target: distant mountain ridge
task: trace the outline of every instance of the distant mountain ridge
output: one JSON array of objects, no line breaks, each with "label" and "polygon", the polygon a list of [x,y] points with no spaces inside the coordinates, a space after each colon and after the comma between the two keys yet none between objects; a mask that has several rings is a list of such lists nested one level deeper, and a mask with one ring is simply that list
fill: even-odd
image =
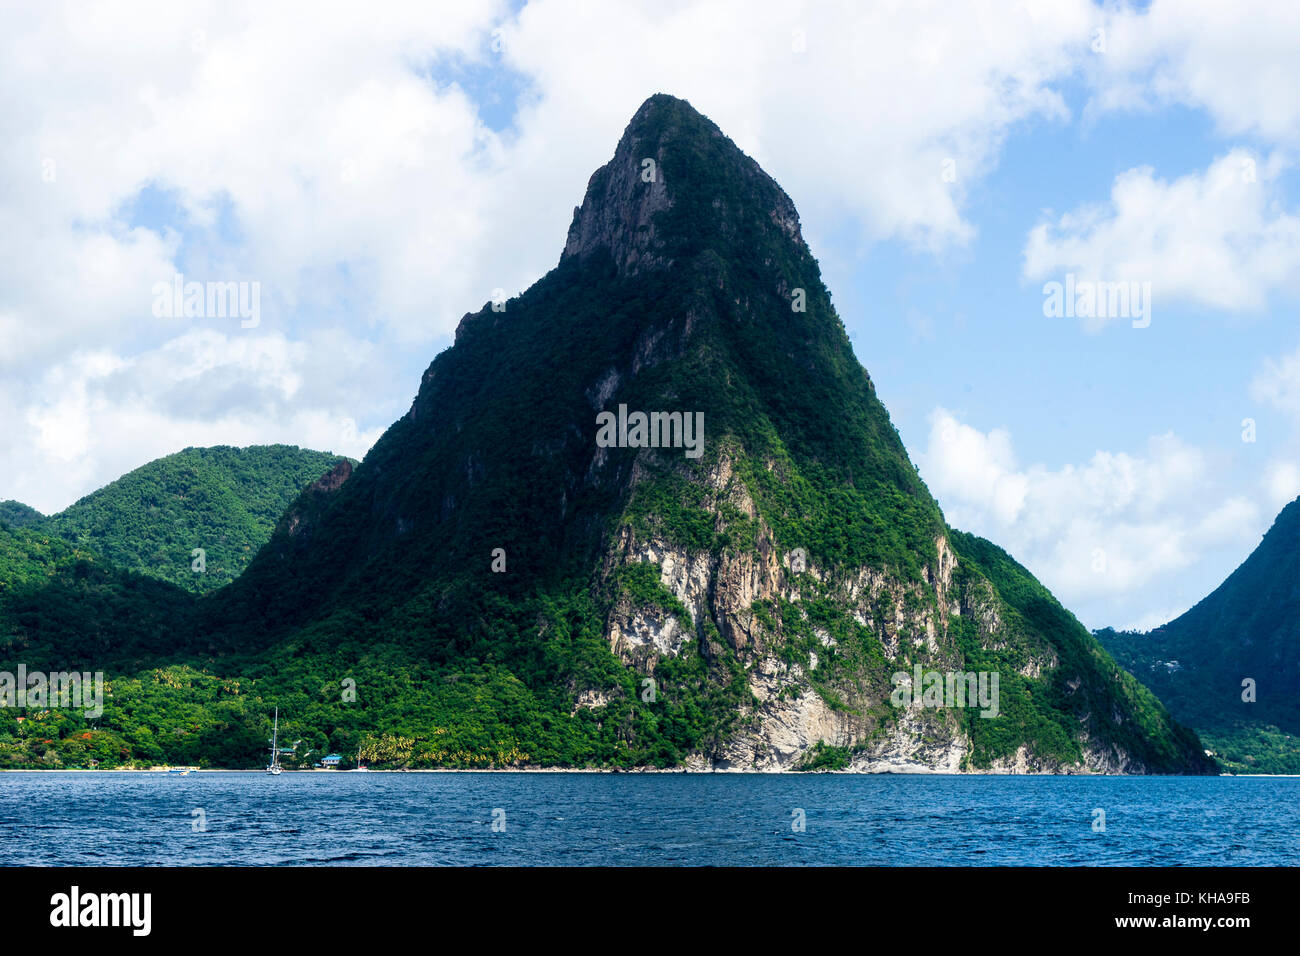
[{"label": "distant mountain ridge", "polygon": [[1253,553],[1212,593],[1176,620],[1145,634],[1102,630],[1096,634],[1116,658],[1158,694],[1178,719],[1195,728],[1226,765],[1240,772],[1300,773],[1300,501],[1286,505]]}]

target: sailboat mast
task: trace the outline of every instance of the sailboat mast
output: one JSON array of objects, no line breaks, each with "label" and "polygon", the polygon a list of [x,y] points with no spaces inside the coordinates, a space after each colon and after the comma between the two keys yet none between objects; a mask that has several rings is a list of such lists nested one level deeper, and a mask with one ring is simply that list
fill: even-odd
[{"label": "sailboat mast", "polygon": [[273,730],[272,757],[272,766],[276,765],[278,761],[278,705],[275,710]]}]

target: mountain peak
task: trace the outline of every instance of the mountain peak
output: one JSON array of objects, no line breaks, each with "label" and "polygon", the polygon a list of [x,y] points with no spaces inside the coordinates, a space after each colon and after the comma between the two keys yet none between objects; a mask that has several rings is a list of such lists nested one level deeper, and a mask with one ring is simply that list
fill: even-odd
[{"label": "mountain peak", "polygon": [[[713,124],[683,100],[660,94],[636,111],[610,161],[592,176],[559,266],[501,309],[485,308],[462,323],[454,345],[433,359],[410,413],[391,427],[335,493],[304,495],[245,574],[202,610],[217,646],[293,656],[309,644],[335,656],[414,661],[431,680],[409,725],[428,727],[423,760],[432,765],[484,746],[481,727],[545,764],[648,763],[763,769],[825,766],[885,769],[904,767],[1202,771],[1213,769],[1194,736],[1170,722],[1153,698],[1099,650],[1082,626],[1004,551],[948,529],[850,344],[785,192]],[[892,674],[917,670],[996,677],[1015,710],[999,723],[953,709],[925,715],[892,704]],[[472,699],[477,737],[430,723],[432,714],[459,715]],[[647,678],[668,683],[652,710],[638,692]],[[509,682],[492,692],[473,682],[490,670]],[[505,763],[499,749],[478,765]]]},{"label": "mountain peak", "polygon": [[621,276],[665,268],[708,247],[720,252],[738,242],[753,243],[781,239],[803,245],[795,205],[775,181],[729,139],[718,126],[682,99],[662,93],[653,95],[636,111],[619,141],[613,158],[591,176],[582,205],[576,208],[561,261],[608,253]]}]

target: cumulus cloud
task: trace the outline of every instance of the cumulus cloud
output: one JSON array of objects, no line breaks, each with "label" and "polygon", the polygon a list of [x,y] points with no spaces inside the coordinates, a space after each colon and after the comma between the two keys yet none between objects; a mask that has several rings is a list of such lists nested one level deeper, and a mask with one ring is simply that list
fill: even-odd
[{"label": "cumulus cloud", "polygon": [[1059,281],[1066,272],[1090,282],[1150,282],[1153,312],[1170,302],[1187,302],[1225,310],[1258,309],[1266,305],[1270,293],[1280,289],[1295,291],[1300,282],[1300,218],[1280,208],[1272,186],[1283,164],[1276,156],[1264,162],[1247,150],[1234,150],[1214,161],[1205,171],[1165,182],[1149,167],[1130,170],[1116,177],[1109,203],[1085,205],[1054,220],[1039,223],[1030,231],[1024,251],[1024,277]]},{"label": "cumulus cloud", "polygon": [[[1285,447],[1277,452],[1264,468],[1264,486],[1267,499],[1274,508],[1278,509],[1294,500],[1300,493],[1300,446],[1300,350],[1275,358],[1265,358],[1250,385],[1250,394],[1255,401],[1280,412],[1290,420],[1292,430]],[[1288,449],[1293,457],[1286,457]]]},{"label": "cumulus cloud", "polygon": [[[1249,546],[1256,539],[1265,517],[1249,496],[1217,490],[1213,465],[1205,453],[1170,434],[1151,437],[1142,455],[1098,450],[1086,462],[1054,468],[1018,462],[1010,434],[1004,428],[981,432],[941,407],[932,412],[927,446],[918,459],[921,472],[953,525],[988,537],[1005,548],[1041,579],[1059,598],[1092,625],[1151,626],[1162,621],[1147,621],[1152,590],[1168,593],[1178,575],[1214,548]],[[1187,606],[1156,611],[1167,620]]]},{"label": "cumulus cloud", "polygon": [[1104,53],[1088,61],[1095,89],[1094,107],[1103,110],[1148,110],[1175,104],[1206,110],[1224,135],[1235,137],[1249,135],[1291,146],[1300,145],[1300,102],[1293,93],[1300,85],[1300,59],[1295,56],[1295,38],[1300,31],[1300,8],[1291,3],[1262,0],[1226,4],[1212,0],[1154,0],[1145,9],[1132,2],[1112,8],[1106,13]]},{"label": "cumulus cloud", "polygon": [[1251,395],[1255,400],[1269,405],[1287,414],[1300,424],[1300,350],[1277,359],[1266,358],[1260,370],[1251,383]]},{"label": "cumulus cloud", "polygon": [[1294,461],[1278,460],[1270,463],[1265,470],[1264,483],[1269,502],[1276,509],[1280,509],[1300,496],[1300,463]]},{"label": "cumulus cloud", "polygon": [[[341,5],[214,3],[87,6],[54,3],[9,10],[0,43],[0,182],[0,391],[6,426],[0,442],[6,480],[0,493],[52,511],[148,460],[192,444],[281,442],[361,455],[409,400],[415,376],[393,375],[405,341],[431,342],[448,327],[452,315],[486,299],[481,219],[499,165],[496,142],[463,89],[428,81],[429,66],[443,56],[469,62],[487,55],[482,40],[504,10],[502,3],[410,4],[387,15]],[[199,281],[257,281],[262,293],[262,323],[247,332],[233,322],[160,318],[152,313],[154,287],[179,272]],[[509,262],[494,285],[525,278],[527,266]]]},{"label": "cumulus cloud", "polygon": [[[383,428],[363,428],[349,409],[368,409],[371,403],[356,387],[343,386],[335,396],[315,395],[307,402],[296,400],[309,379],[355,381],[378,372],[365,345],[341,342],[328,335],[294,343],[277,334],[251,336],[197,329],[129,358],[106,350],[79,352],[50,368],[34,385],[0,442],[0,454],[25,463],[10,476],[10,495],[48,513],[61,509],[98,483],[100,474],[116,477],[148,461],[191,445],[277,443],[292,444],[360,457],[378,437]],[[332,369],[318,366],[329,355]]]},{"label": "cumulus cloud", "polygon": [[[975,5],[946,9],[740,3],[628,3],[615,18],[596,18],[574,0],[538,0],[516,11],[502,0],[387,4],[382,11],[337,4],[214,2],[87,6],[53,2],[8,11],[0,43],[0,182],[0,308],[0,404],[17,424],[1,443],[12,482],[0,492],[56,506],[174,444],[286,438],[345,450],[379,426],[340,404],[360,383],[319,376],[361,373],[311,355],[326,328],[374,359],[374,389],[403,388],[369,410],[411,398],[391,370],[448,337],[460,316],[502,291],[515,294],[556,262],[573,205],[641,100],[661,89],[691,99],[788,186],[810,221],[849,228],[867,240],[894,237],[935,249],[969,241],[975,230],[962,211],[967,190],[994,166],[1008,129],[1027,118],[1068,115],[1054,82],[1075,72],[1099,12],[1084,0],[1006,10]],[[152,288],[179,272],[197,281],[257,281],[264,320],[256,331],[195,338],[184,323],[160,321],[150,313]],[[518,106],[507,128],[485,124],[474,80],[488,73],[516,78]],[[312,432],[289,436],[291,423],[311,421]]]},{"label": "cumulus cloud", "polygon": [[181,236],[130,226],[134,201],[146,187],[171,197],[178,208],[180,234],[216,245],[223,272],[200,279],[254,278],[284,303],[311,307],[349,289],[340,275],[362,274],[361,322],[381,317],[400,330],[427,320],[447,294],[472,305],[491,293],[469,286],[481,273],[483,215],[499,165],[495,138],[479,121],[476,106],[461,89],[428,82],[420,72],[440,56],[482,57],[481,39],[501,12],[498,3],[408,4],[391,17],[340,4],[153,4],[129,8],[42,5],[8,22],[0,50],[0,105],[11,127],[0,150],[0,174],[17,186],[0,205],[0,287],[6,288],[4,312],[41,320],[33,339],[115,342],[147,311],[152,284],[173,274]]},{"label": "cumulus cloud", "polygon": [[507,58],[515,68],[535,78],[544,95],[524,113],[524,128],[591,130],[603,151],[650,89],[686,95],[792,192],[805,214],[823,218],[847,214],[869,238],[900,237],[931,248],[965,242],[975,233],[960,209],[967,189],[992,167],[1009,128],[1030,117],[1065,118],[1069,112],[1053,83],[1074,73],[1087,51],[1091,29],[1101,15],[1088,3],[1031,4],[1009,12],[995,6],[756,4],[739,0],[707,4],[636,3],[622,7],[619,18],[576,37],[573,24],[583,19],[585,6],[577,0],[546,0],[529,4],[504,35]]},{"label": "cumulus cloud", "polygon": [[[1254,140],[1256,146],[1237,146],[1201,170],[1169,181],[1149,167],[1134,168],[1116,177],[1108,202],[1088,203],[1062,215],[1049,215],[1028,234],[1022,272],[1027,279],[1060,281],[1066,271],[1091,282],[1150,282],[1154,309],[1185,303],[1226,311],[1261,310],[1275,292],[1295,293],[1300,285],[1300,218],[1286,206],[1277,180],[1300,146],[1300,101],[1292,93],[1300,82],[1300,60],[1294,54],[1294,39],[1300,29],[1300,9],[1291,3],[1249,2],[1227,5],[1208,0],[1156,0],[1148,5],[1118,4],[1105,9],[1093,56],[1080,63],[1090,93],[1086,111],[1094,117],[1116,111],[1153,111],[1177,105],[1205,111],[1224,138]],[[1106,319],[1089,319],[1084,324],[1095,331]]]}]

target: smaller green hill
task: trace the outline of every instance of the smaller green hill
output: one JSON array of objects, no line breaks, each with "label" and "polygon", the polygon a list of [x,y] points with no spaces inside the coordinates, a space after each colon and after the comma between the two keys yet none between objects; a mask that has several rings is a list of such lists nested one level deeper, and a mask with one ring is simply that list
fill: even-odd
[{"label": "smaller green hill", "polygon": [[0,525],[6,525],[12,528],[33,526],[39,524],[45,520],[45,516],[35,509],[25,504],[14,500],[0,501]]},{"label": "smaller green hill", "polygon": [[[193,593],[206,593],[229,583],[241,573],[258,549],[270,538],[279,517],[305,486],[335,466],[342,456],[285,445],[189,448],[146,464],[76,502],[66,510],[46,518],[14,501],[0,507],[0,520],[7,519],[11,529],[38,530],[62,539],[76,548],[93,552],[116,567],[168,581]],[[203,570],[196,570],[200,548]]]}]

